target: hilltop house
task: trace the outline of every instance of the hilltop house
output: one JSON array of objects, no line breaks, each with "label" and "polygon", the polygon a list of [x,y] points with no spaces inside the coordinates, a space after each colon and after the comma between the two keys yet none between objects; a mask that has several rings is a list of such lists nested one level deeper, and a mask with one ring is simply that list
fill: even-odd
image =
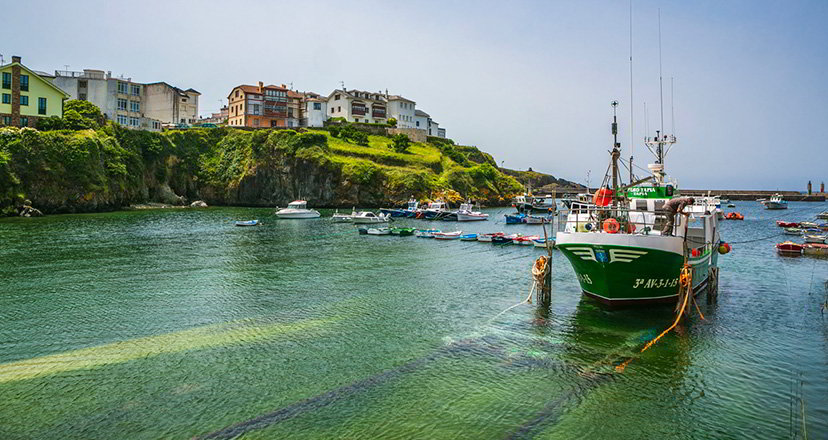
[{"label": "hilltop house", "polygon": [[266,86],[260,81],[257,86],[249,85],[240,85],[233,88],[228,96],[229,106],[228,125],[236,127],[252,127],[256,128],[273,127],[288,127],[288,89],[283,86],[270,85]]},{"label": "hilltop house", "polygon": [[198,99],[201,93],[191,88],[184,90],[164,82],[144,84],[144,94],[145,108],[144,113],[146,117],[158,120],[167,125],[184,124],[192,124],[198,121]]},{"label": "hilltop house", "polygon": [[328,118],[335,118],[340,117],[349,122],[368,123],[379,123],[383,124],[387,122],[387,101],[381,92],[371,92],[355,90],[336,89],[328,95],[327,102],[328,114]]},{"label": "hilltop house", "polygon": [[90,102],[98,107],[107,118],[127,128],[160,131],[162,122],[145,116],[146,105],[145,86],[124,77],[113,77],[110,72],[93,69],[85,69],[81,72],[56,70],[53,83],[69,94],[71,98]]},{"label": "hilltop house", "polygon": [[52,83],[45,75],[39,74],[23,65],[19,56],[13,56],[11,63],[0,66],[0,75],[2,79],[0,86],[0,94],[3,98],[0,102],[0,125],[26,127],[35,127],[38,119],[53,116],[63,117],[63,101],[69,98],[68,94]]}]

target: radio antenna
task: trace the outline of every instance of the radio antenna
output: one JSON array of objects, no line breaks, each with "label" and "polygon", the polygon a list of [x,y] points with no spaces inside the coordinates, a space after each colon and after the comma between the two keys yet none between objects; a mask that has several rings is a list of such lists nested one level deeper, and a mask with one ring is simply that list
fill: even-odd
[{"label": "radio antenna", "polygon": [[664,134],[664,123],[663,100],[663,86],[662,63],[662,45],[661,28],[660,7],[658,10],[658,27],[659,49],[659,77],[660,95],[660,99],[661,133]]},{"label": "radio antenna", "polygon": [[632,0],[629,1],[630,11],[629,45],[630,55],[629,59],[630,63],[630,143],[630,182],[632,183],[634,179],[632,165],[634,154],[634,105],[633,82],[633,15]]}]

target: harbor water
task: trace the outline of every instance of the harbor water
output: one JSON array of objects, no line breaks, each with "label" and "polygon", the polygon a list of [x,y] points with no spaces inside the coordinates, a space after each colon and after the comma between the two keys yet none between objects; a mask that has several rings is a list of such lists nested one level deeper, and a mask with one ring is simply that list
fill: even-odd
[{"label": "harbor water", "polygon": [[[332,223],[330,219],[278,220],[271,209],[229,208],[147,210],[0,220],[0,439],[313,438],[419,438],[658,439],[828,437],[828,317],[819,310],[827,295],[828,259],[779,257],[772,245],[786,239],[773,220],[813,220],[828,204],[791,202],[788,211],[766,211],[756,202],[735,202],[745,221],[721,221],[721,237],[734,244],[732,253],[720,257],[719,301],[710,304],[700,295],[698,312],[643,354],[640,347],[671,324],[673,309],[607,310],[581,295],[572,267],[557,251],[552,254],[552,302],[548,310],[528,303],[504,311],[529,295],[531,263],[544,251],[533,247],[388,236],[358,235],[353,225]],[[543,234],[540,226],[503,224],[504,209],[489,209],[489,222],[463,223],[401,219],[393,224],[480,233],[500,231]],[[260,219],[260,227],[234,227],[234,220]]]}]

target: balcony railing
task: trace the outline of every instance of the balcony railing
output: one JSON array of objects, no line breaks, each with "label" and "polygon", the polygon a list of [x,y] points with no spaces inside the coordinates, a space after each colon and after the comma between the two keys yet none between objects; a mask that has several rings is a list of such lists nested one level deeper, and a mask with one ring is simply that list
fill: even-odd
[{"label": "balcony railing", "polygon": [[352,108],[351,113],[355,115],[365,115],[367,112],[365,108],[355,107],[356,108]]},{"label": "balcony railing", "polygon": [[386,118],[386,113],[384,112],[372,112],[372,117],[377,118]]}]

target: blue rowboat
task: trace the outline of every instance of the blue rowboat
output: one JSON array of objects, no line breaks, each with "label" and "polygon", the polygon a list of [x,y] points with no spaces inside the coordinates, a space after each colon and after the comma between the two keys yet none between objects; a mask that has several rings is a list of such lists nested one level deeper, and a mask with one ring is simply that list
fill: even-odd
[{"label": "blue rowboat", "polygon": [[526,214],[520,213],[515,213],[517,214],[513,214],[509,215],[509,214],[505,215],[506,223],[507,224],[520,224],[525,222]]},{"label": "blue rowboat", "polygon": [[259,224],[259,220],[250,220],[246,221],[237,221],[235,222],[235,226],[241,226],[239,227],[248,226],[255,226]]},{"label": "blue rowboat", "polygon": [[476,233],[474,234],[469,234],[461,235],[460,240],[463,241],[477,241],[477,235]]}]

